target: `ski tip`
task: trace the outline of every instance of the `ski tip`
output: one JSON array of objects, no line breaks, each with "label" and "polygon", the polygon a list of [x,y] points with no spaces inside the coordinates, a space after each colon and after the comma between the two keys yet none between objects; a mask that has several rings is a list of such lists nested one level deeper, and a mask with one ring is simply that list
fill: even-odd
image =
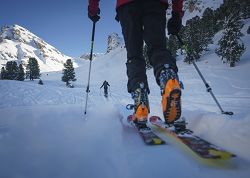
[{"label": "ski tip", "polygon": [[153,139],[154,144],[157,145],[165,144],[166,142],[158,138],[154,138],[156,139]]},{"label": "ski tip", "polygon": [[237,156],[233,154],[226,151],[214,150],[209,150],[209,154],[216,156],[218,156],[218,159],[223,160],[229,159],[233,157],[235,157]]},{"label": "ski tip", "polygon": [[163,145],[167,143],[165,141],[160,139],[161,138],[154,138],[149,142],[145,142],[147,146],[148,145]]}]

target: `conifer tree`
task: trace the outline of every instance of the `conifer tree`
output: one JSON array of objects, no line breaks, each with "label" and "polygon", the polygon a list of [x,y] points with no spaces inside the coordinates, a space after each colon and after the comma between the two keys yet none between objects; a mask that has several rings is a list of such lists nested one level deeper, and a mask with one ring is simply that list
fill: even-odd
[{"label": "conifer tree", "polygon": [[203,41],[202,43],[203,49],[206,50],[208,45],[212,43],[212,38],[214,35],[216,31],[216,22],[214,16],[214,11],[210,8],[206,8],[203,14],[201,19],[201,23],[199,27],[202,33],[202,35],[201,33]]},{"label": "conifer tree", "polygon": [[25,76],[24,69],[21,63],[18,68],[17,80],[22,81],[24,81],[25,77],[23,76]]},{"label": "conifer tree", "polygon": [[15,80],[17,79],[18,71],[17,63],[14,61],[8,61],[6,64],[6,74],[5,79],[11,80]]},{"label": "conifer tree", "polygon": [[200,30],[200,26],[201,22],[199,17],[197,16],[187,21],[185,28],[183,31],[183,39],[186,45],[187,45],[186,48],[188,49],[188,53],[192,52],[192,54],[193,58],[191,60],[190,55],[186,55],[186,56],[184,60],[185,62],[189,62],[194,59],[196,60],[200,58],[201,54],[203,51],[203,42],[202,31]]},{"label": "conifer tree", "polygon": [[71,80],[72,81],[76,81],[74,69],[73,64],[71,60],[72,59],[68,59],[64,65],[62,80],[64,82],[66,82],[66,86],[69,86]]},{"label": "conifer tree", "polygon": [[168,40],[167,43],[167,48],[171,53],[173,57],[176,57],[177,55],[177,53],[176,55],[177,51],[179,48],[178,42],[175,36],[176,35],[170,35]]},{"label": "conifer tree", "polygon": [[238,7],[241,9],[239,9],[241,14],[240,14],[243,19],[245,19],[250,18],[250,5],[249,0],[233,0],[235,1],[230,1],[231,4],[229,4],[233,7],[230,9],[235,10],[231,12],[233,12],[236,10],[234,9]]},{"label": "conifer tree", "polygon": [[236,62],[239,62],[241,56],[245,50],[245,47],[243,43],[241,42],[240,37],[244,35],[241,33],[241,29],[243,26],[240,15],[236,14],[238,13],[233,13],[228,17],[226,17],[224,27],[223,35],[221,39],[219,40],[218,45],[219,43],[219,48],[216,49],[216,53],[219,57],[220,55],[223,62],[228,62],[230,65],[230,67],[234,67]]},{"label": "conifer tree", "polygon": [[244,7],[243,14],[244,19],[250,18],[250,5],[249,0],[242,0],[242,7]]},{"label": "conifer tree", "polygon": [[227,18],[236,12],[237,15],[242,17],[244,13],[244,12],[249,6],[249,0],[224,0],[223,4],[216,10],[215,11],[215,18],[217,22],[216,27],[217,25],[217,31],[223,30],[224,29],[223,26],[225,19],[226,18]]},{"label": "conifer tree", "polygon": [[37,79],[40,77],[40,70],[39,65],[36,59],[34,58],[29,58],[28,64],[26,70],[26,77],[30,79],[30,80]]}]

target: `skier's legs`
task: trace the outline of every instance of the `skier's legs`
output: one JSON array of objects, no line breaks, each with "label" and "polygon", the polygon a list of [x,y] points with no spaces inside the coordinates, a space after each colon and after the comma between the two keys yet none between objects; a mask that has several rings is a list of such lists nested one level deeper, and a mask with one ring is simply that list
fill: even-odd
[{"label": "skier's legs", "polygon": [[169,67],[173,69],[177,74],[178,70],[178,69],[176,65],[176,59],[171,55],[170,51],[166,49],[166,12],[167,6],[159,1],[148,1],[146,2],[145,2],[143,7],[144,11],[143,21],[144,31],[143,36],[146,43],[148,47],[148,55],[150,62],[153,67],[157,83],[159,84],[159,82],[158,78],[160,74],[160,72],[164,69],[164,65]]},{"label": "skier's legs", "polygon": [[149,92],[147,79],[146,72],[146,65],[145,60],[143,56],[143,27],[142,20],[143,10],[141,5],[144,1],[134,1],[130,3],[120,7],[121,8],[117,9],[118,15],[121,25],[127,51],[127,64],[126,62],[127,69],[128,83],[127,88],[128,86],[128,92],[131,93],[132,97],[134,101],[134,122],[141,125],[145,126],[147,119],[149,111],[148,92]]},{"label": "skier's legs", "polygon": [[108,89],[106,88],[104,88],[104,95],[106,95],[107,97],[108,93]]},{"label": "skier's legs", "polygon": [[148,86],[146,72],[146,67],[145,60],[143,56],[143,37],[142,14],[142,9],[140,4],[141,3],[136,1],[125,5],[117,9],[118,16],[120,21],[127,51],[127,61],[126,65],[127,67],[128,85],[127,83],[128,92],[130,93],[136,89],[139,88],[139,83],[142,82],[144,83],[146,88],[148,89]]},{"label": "skier's legs", "polygon": [[154,69],[154,73],[157,82],[161,89],[162,99],[162,106],[164,118],[166,123],[171,123],[175,121],[180,118],[181,114],[181,91],[179,83],[177,74],[178,70],[175,58],[171,55],[170,51],[166,49],[166,36],[165,32],[166,28],[166,6],[159,1],[146,1],[143,5],[144,12],[143,16],[144,34],[144,39],[148,46],[149,56],[150,61]]}]

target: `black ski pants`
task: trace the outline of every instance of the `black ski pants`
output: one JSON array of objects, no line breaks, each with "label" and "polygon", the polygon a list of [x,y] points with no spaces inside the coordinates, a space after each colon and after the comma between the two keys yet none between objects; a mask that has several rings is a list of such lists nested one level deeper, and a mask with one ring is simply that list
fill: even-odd
[{"label": "black ski pants", "polygon": [[159,1],[153,0],[137,0],[122,6],[117,9],[117,16],[119,21],[121,25],[127,51],[127,64],[126,62],[128,81],[127,87],[129,94],[137,88],[139,82],[143,82],[148,89],[148,85],[146,73],[146,67],[145,60],[143,56],[143,42],[144,40],[148,47],[148,55],[150,63],[153,67],[156,80],[159,86],[158,76],[166,63],[170,67],[177,73],[178,69],[176,65],[176,60],[172,56],[169,50],[166,49],[166,13],[167,5]]}]

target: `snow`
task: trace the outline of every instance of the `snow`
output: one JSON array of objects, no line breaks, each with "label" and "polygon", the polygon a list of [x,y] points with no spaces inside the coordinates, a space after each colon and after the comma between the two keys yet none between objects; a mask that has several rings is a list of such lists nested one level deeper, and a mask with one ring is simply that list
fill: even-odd
[{"label": "snow", "polygon": [[[43,85],[38,85],[37,80],[32,82],[27,80],[23,82],[0,80],[0,158],[0,177],[20,178],[18,177],[35,178],[94,177],[125,178],[182,177],[193,178],[197,177],[232,178],[239,177],[244,178],[250,176],[250,157],[249,153],[250,145],[249,139],[250,135],[250,114],[249,110],[250,102],[250,66],[248,49],[250,45],[249,36],[244,36],[243,40],[247,48],[246,53],[242,56],[241,61],[236,67],[230,68],[219,59],[214,53],[215,44],[210,46],[211,51],[206,52],[202,58],[197,64],[216,96],[225,111],[234,111],[234,116],[222,115],[192,65],[188,65],[182,62],[183,57],[179,56],[177,63],[179,67],[179,75],[185,87],[182,97],[183,115],[189,123],[188,128],[192,129],[197,135],[238,155],[226,166],[220,167],[207,165],[196,159],[192,154],[188,154],[173,141],[160,132],[156,132],[169,144],[158,146],[145,146],[141,139],[125,120],[126,116],[131,113],[125,109],[125,105],[132,102],[126,88],[126,52],[124,48],[118,48],[93,60],[92,67],[89,98],[86,116],[84,112],[89,61],[83,60],[76,69],[76,76],[77,80],[74,84],[75,88],[67,88],[61,80],[62,72],[47,72],[42,74]],[[155,82],[152,70],[147,72],[151,92],[149,96],[152,115],[161,115],[161,98],[159,88]],[[103,91],[99,88],[104,80],[108,81],[111,86],[108,101],[103,96]],[[220,37],[216,36],[215,41]]]},{"label": "snow", "polygon": [[[247,48],[241,59],[240,63],[233,68],[229,68],[228,64],[223,64],[214,51],[217,46],[217,42],[221,37],[221,32],[214,37],[214,44],[209,46],[210,51],[205,52],[200,61],[196,63],[207,81],[211,87],[213,92],[224,110],[234,112],[233,116],[222,115],[219,109],[205,87],[194,67],[183,62],[183,56],[178,56],[177,63],[179,70],[179,76],[185,87],[182,93],[182,100],[183,114],[188,123],[187,127],[195,132],[195,134],[237,155],[237,157],[221,165],[212,165],[203,162],[181,148],[173,140],[157,130],[157,134],[169,144],[157,146],[146,146],[136,132],[126,121],[126,116],[132,112],[126,110],[125,105],[133,102],[127,92],[126,59],[126,50],[122,48],[117,48],[109,53],[98,55],[92,62],[90,89],[87,111],[87,115],[84,115],[87,81],[88,77],[89,61],[78,58],[73,58],[77,80],[74,84],[75,88],[67,88],[61,80],[62,74],[62,64],[68,57],[63,55],[50,45],[21,26],[15,25],[10,29],[17,29],[21,33],[13,38],[16,40],[4,39],[0,46],[0,65],[14,58],[25,61],[25,55],[38,58],[44,85],[38,85],[38,80],[21,82],[17,81],[0,80],[0,178],[76,178],[80,177],[93,178],[161,178],[165,177],[206,178],[248,178],[250,174],[250,141],[250,113],[249,109],[250,103],[250,60],[250,43],[249,36],[246,32],[250,24],[250,20],[246,20],[242,31],[245,36],[241,38]],[[155,81],[152,69],[147,72],[151,92],[149,96],[151,113],[149,114],[162,116],[160,91]],[[217,8],[224,1],[203,1],[198,7],[201,11],[195,9],[192,14],[186,10],[183,22],[197,15],[201,15],[206,7]],[[100,87],[105,79],[109,82],[110,86],[108,101],[103,96],[103,91]],[[43,53],[49,55],[49,58],[43,57],[33,40],[45,45]],[[5,30],[3,37],[13,35],[9,30]]]},{"label": "snow", "polygon": [[[67,59],[70,59],[71,57],[65,55],[60,52],[54,47],[50,45],[37,36],[32,33],[28,30],[18,25],[11,26],[4,26],[0,32],[0,39],[3,39],[0,42],[0,67],[4,66],[9,61],[18,61],[18,65],[20,63],[27,65],[29,57],[33,57],[36,58],[42,72],[59,71],[63,70],[63,63],[65,63]],[[75,67],[77,65],[74,63]]]}]

